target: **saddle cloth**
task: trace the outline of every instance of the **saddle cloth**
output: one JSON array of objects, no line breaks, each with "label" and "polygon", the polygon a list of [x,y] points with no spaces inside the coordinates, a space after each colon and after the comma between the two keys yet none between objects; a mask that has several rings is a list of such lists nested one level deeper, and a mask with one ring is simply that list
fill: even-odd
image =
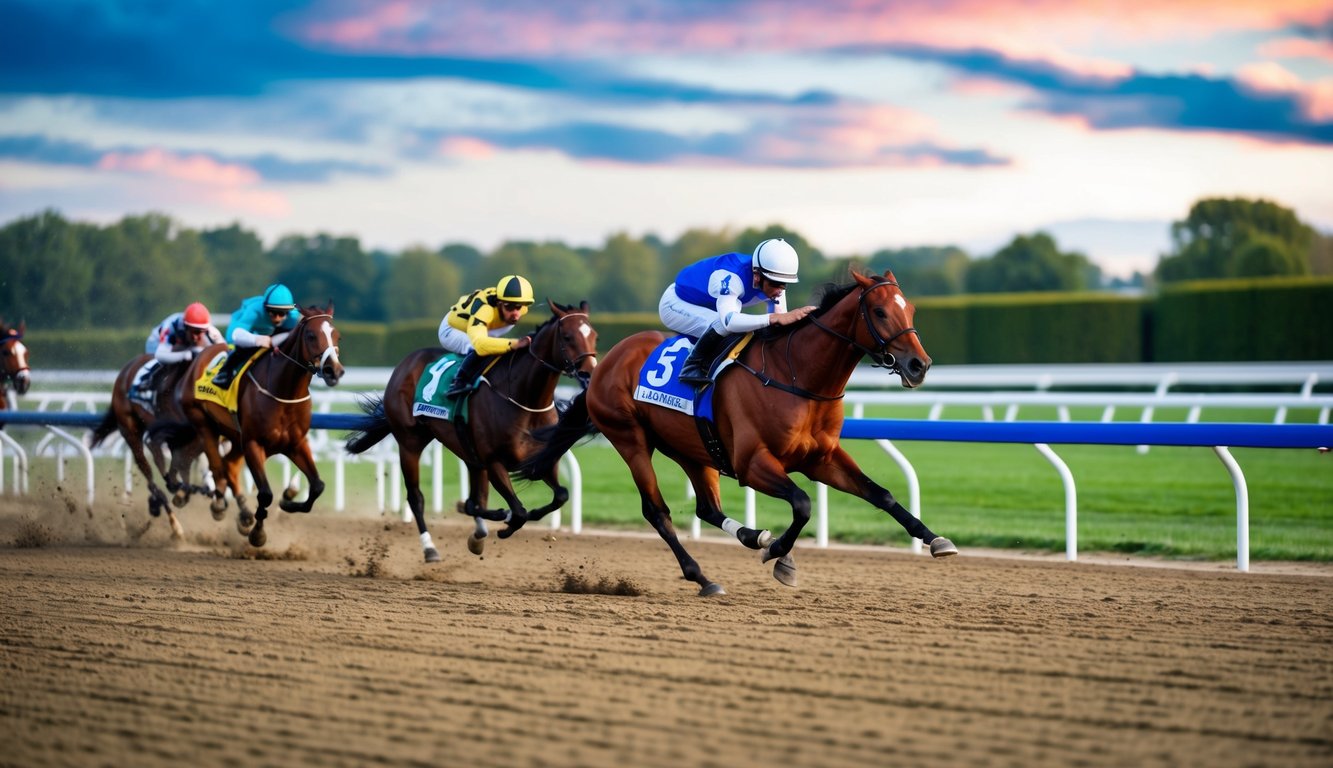
[{"label": "saddle cloth", "polygon": [[244,363],[225,392],[212,383],[213,378],[221,368],[227,357],[226,351],[221,351],[205,366],[203,374],[194,384],[196,398],[215,403],[224,407],[231,413],[236,413],[240,381],[243,376],[254,363],[269,351],[262,347]]}]

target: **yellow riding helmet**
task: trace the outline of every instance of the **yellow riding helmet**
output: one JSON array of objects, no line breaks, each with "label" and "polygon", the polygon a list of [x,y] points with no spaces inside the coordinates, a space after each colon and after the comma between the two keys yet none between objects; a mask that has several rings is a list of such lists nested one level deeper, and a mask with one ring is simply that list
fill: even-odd
[{"label": "yellow riding helmet", "polygon": [[500,279],[496,286],[496,301],[527,305],[534,303],[534,296],[532,287],[528,280],[518,275],[508,275]]}]

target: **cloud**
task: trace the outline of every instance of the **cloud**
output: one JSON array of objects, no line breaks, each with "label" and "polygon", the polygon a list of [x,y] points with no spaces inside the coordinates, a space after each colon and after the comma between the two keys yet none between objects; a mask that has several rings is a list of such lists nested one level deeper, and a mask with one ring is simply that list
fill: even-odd
[{"label": "cloud", "polygon": [[1276,143],[1333,144],[1333,124],[1310,107],[1319,100],[1314,88],[1306,89],[1293,77],[1284,81],[1282,89],[1271,88],[1271,76],[1260,85],[1242,78],[1212,77],[1199,74],[1151,74],[1135,70],[1127,75],[1088,74],[1045,61],[1011,58],[998,51],[986,49],[950,49],[916,45],[893,45],[879,47],[885,54],[946,66],[966,76],[992,78],[1002,82],[1024,86],[1030,95],[1024,106],[1030,110],[1060,117],[1076,117],[1095,130],[1146,128],[1181,131],[1203,131],[1240,134]]},{"label": "cloud", "polygon": [[185,176],[195,172],[202,178],[211,175],[206,169],[243,168],[257,181],[313,183],[325,183],[338,173],[376,177],[387,176],[391,170],[382,166],[336,160],[290,160],[270,154],[246,157],[230,156],[211,151],[183,150],[169,151],[160,147],[141,147],[123,146],[100,148],[87,143],[48,138],[40,135],[0,136],[0,158],[47,165],[67,165],[108,170],[122,170]]}]

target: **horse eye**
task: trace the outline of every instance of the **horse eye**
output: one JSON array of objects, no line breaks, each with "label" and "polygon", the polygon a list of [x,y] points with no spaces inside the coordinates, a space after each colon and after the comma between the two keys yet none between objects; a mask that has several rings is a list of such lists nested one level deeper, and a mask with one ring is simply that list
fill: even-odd
[{"label": "horse eye", "polygon": [[881,319],[886,319],[888,316],[884,309],[880,307],[875,307],[874,311],[877,317]]}]

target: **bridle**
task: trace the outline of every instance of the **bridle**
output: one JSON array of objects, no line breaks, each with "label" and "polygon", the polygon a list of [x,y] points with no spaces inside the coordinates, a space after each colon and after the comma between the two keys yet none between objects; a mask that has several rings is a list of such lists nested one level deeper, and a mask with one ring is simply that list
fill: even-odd
[{"label": "bridle", "polygon": [[908,333],[919,334],[915,327],[905,327],[886,339],[880,335],[870,317],[867,298],[870,293],[878,288],[890,286],[900,287],[896,281],[881,278],[875,285],[864,288],[859,297],[859,313],[868,331],[876,346],[872,349],[820,322],[818,318],[810,317],[811,321],[815,326],[847,343],[871,359],[873,367],[885,368],[901,375],[902,371],[896,358],[889,350],[890,345],[900,337]]},{"label": "bridle", "polygon": [[21,333],[4,334],[0,341],[0,348],[10,347],[4,354],[13,356],[19,361],[19,366],[12,371],[6,366],[0,366],[0,386],[7,380],[14,380],[16,389],[18,389],[17,383],[20,374],[26,371],[30,371],[25,355],[21,354],[17,349],[25,349],[20,342],[22,337]]},{"label": "bridle", "polygon": [[[272,351],[280,362],[293,364],[313,376],[318,375],[330,356],[337,360],[337,346],[331,343],[323,348],[318,355],[312,356],[310,360],[302,360],[289,354],[283,347],[284,345],[273,346]],[[278,396],[260,384],[251,371],[247,374],[261,393],[281,403],[292,404],[304,402],[312,398],[308,392],[303,398],[287,399]],[[333,317],[328,313],[321,313],[302,317],[295,327],[289,333],[289,338],[295,338],[294,344],[302,344],[299,333],[309,320]],[[270,388],[273,383],[273,370],[270,366],[269,381]]]},{"label": "bridle", "polygon": [[[330,356],[337,357],[338,351],[336,345],[330,344],[322,349],[318,355],[312,357],[308,361],[299,359],[289,354],[280,346],[273,347],[273,352],[288,361],[313,375],[318,375],[328,360]],[[332,318],[331,314],[324,313],[306,316],[302,318],[290,333],[293,337],[298,336],[304,325],[311,320],[325,318]]]},{"label": "bridle", "polygon": [[555,319],[554,327],[558,341],[558,349],[561,356],[561,365],[556,365],[539,356],[535,350],[536,344],[530,344],[527,348],[530,355],[541,365],[551,371],[574,378],[586,390],[588,377],[581,374],[578,367],[583,360],[589,357],[596,358],[596,351],[583,352],[571,357],[569,352],[570,346],[566,342],[561,332],[561,324],[568,318],[588,318],[588,313],[568,313]]}]

